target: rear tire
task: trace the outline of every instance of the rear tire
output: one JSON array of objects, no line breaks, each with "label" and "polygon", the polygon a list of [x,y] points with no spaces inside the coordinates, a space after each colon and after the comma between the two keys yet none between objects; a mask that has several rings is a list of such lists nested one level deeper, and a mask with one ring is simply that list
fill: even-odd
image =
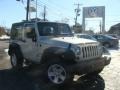
[{"label": "rear tire", "polygon": [[23,67],[23,60],[22,55],[21,57],[19,51],[15,51],[11,53],[13,54],[10,55],[10,59],[12,67],[12,68],[17,69],[19,69]]}]

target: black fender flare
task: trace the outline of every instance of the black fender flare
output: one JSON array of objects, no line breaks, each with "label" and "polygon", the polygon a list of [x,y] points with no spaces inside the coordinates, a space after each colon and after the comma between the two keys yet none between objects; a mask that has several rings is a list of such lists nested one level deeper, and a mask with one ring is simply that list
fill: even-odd
[{"label": "black fender flare", "polygon": [[55,58],[53,57],[61,58],[59,59],[63,62],[68,62],[66,63],[70,62],[69,63],[73,62],[71,63],[75,62],[75,55],[73,51],[72,50],[59,47],[50,47],[45,50],[44,51],[42,55],[42,61],[40,62],[44,63],[48,61],[49,60],[51,59],[49,58]]},{"label": "black fender flare", "polygon": [[19,52],[19,56],[23,59],[23,55],[21,49],[21,47],[17,44],[15,43],[11,43],[9,46],[8,55],[10,55],[15,52]]}]

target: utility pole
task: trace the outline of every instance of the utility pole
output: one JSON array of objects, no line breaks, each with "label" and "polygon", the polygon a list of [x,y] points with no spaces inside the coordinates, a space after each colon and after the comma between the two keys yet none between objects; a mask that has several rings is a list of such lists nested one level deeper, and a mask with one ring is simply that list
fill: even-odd
[{"label": "utility pole", "polygon": [[28,21],[29,12],[30,6],[30,0],[27,0],[27,5],[26,16],[26,21]]},{"label": "utility pole", "polygon": [[[30,0],[27,0],[27,4],[26,13],[26,21],[28,21],[29,13],[30,9],[29,11],[30,7]],[[18,1],[22,1],[23,3],[23,0],[15,0]]]},{"label": "utility pole", "polygon": [[102,27],[101,20],[99,25],[100,29],[100,35],[102,33],[102,29],[101,25]]},{"label": "utility pole", "polygon": [[36,1],[36,21],[37,19],[37,0]]},{"label": "utility pole", "polygon": [[75,18],[75,27],[77,24],[77,20],[79,15],[80,17],[80,10],[81,12],[80,5],[82,4],[77,3],[79,4],[74,4],[78,6],[77,7],[75,10],[76,15]]},{"label": "utility pole", "polygon": [[43,11],[44,22],[46,19],[46,6],[44,6],[44,13]]}]

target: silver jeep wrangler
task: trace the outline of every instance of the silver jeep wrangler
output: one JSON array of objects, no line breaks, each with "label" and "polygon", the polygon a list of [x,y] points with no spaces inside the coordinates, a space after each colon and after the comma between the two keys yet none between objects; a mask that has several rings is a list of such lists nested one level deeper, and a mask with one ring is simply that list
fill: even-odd
[{"label": "silver jeep wrangler", "polygon": [[29,22],[24,21],[24,22],[15,23],[12,25],[11,32],[11,38],[8,52],[11,58],[10,57],[11,63],[13,68],[21,68],[25,62],[30,62],[36,64],[43,65],[42,69],[43,73],[42,73],[45,78],[51,82],[56,85],[62,84],[72,79],[74,75],[98,74],[103,70],[104,66],[108,65],[110,62],[111,58],[109,54],[109,52],[104,52],[105,50],[98,42],[91,40],[74,37],[70,28],[67,24],[62,23],[50,22],[28,21]]}]

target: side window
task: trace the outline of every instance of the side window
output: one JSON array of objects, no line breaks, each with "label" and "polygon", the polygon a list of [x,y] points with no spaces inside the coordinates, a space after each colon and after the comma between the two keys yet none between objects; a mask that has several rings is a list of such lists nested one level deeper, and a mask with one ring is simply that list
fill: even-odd
[{"label": "side window", "polygon": [[43,33],[46,37],[47,36],[54,34],[54,28],[49,26],[47,26],[43,28]]},{"label": "side window", "polygon": [[12,25],[11,35],[11,39],[15,39],[18,40],[22,39],[23,34],[22,27],[21,25],[14,25],[13,27]]},{"label": "side window", "polygon": [[25,24],[24,29],[24,37],[31,39],[34,37],[36,37],[35,28],[34,24]]},{"label": "side window", "polygon": [[68,26],[66,25],[59,25],[60,34],[68,34],[69,30],[70,31]]},{"label": "side window", "polygon": [[56,24],[52,23],[38,23],[38,28],[40,36],[51,36],[55,34],[57,34],[58,31],[57,26]]}]

